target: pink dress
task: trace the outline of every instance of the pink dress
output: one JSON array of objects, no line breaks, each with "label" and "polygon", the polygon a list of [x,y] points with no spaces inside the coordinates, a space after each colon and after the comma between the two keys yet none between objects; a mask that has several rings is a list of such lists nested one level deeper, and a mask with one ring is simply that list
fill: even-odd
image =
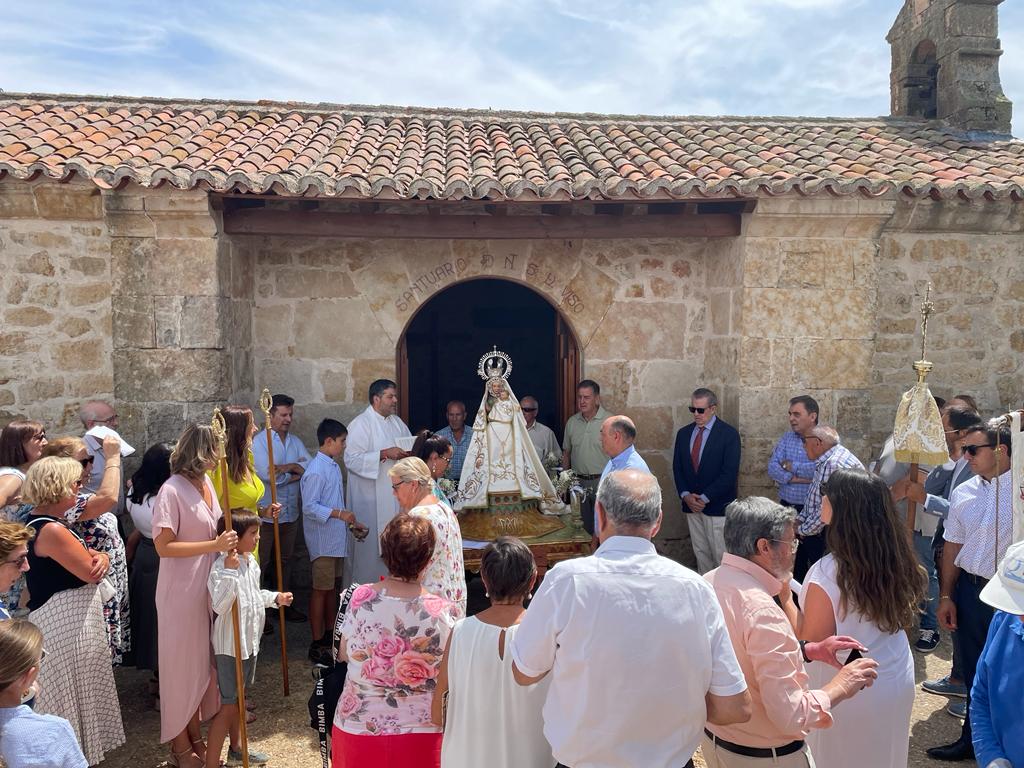
[{"label": "pink dress", "polygon": [[[161,742],[169,741],[183,731],[194,713],[201,707],[202,718],[206,719],[216,713],[220,706],[211,642],[211,614],[207,582],[216,554],[210,553],[199,557],[161,558],[156,592],[161,716]],[[187,478],[173,474],[159,490],[153,509],[153,538],[157,539],[164,528],[174,531],[177,542],[211,541],[216,537],[216,524],[222,514],[213,485],[204,477],[213,505],[212,510]]]}]

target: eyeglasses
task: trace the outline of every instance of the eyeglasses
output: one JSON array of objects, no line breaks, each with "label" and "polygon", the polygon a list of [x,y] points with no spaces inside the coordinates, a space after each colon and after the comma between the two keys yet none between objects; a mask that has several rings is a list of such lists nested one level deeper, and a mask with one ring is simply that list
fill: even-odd
[{"label": "eyeglasses", "polygon": [[451,455],[447,455],[443,456],[438,456],[439,460],[443,460],[447,463],[451,463],[453,456]]},{"label": "eyeglasses", "polygon": [[987,448],[995,448],[995,443],[985,443],[987,444],[969,445],[963,445],[963,452],[974,458],[980,449]]},{"label": "eyeglasses", "polygon": [[796,553],[798,549],[800,543],[799,539],[794,538],[792,541],[769,539],[773,542],[789,545],[792,553]]},{"label": "eyeglasses", "polygon": [[715,407],[716,406],[700,407],[689,406],[688,409],[691,414],[695,413],[699,414],[703,414],[707,411]]},{"label": "eyeglasses", "polygon": [[94,457],[90,456],[83,459],[79,459],[79,462],[84,469],[94,463]]},{"label": "eyeglasses", "polygon": [[41,648],[41,652],[39,662],[40,665],[46,657],[47,657],[48,653],[45,648]]},{"label": "eyeglasses", "polygon": [[525,412],[534,412],[538,411],[538,407],[522,407],[522,411]]},{"label": "eyeglasses", "polygon": [[46,435],[45,431],[44,431],[37,434],[33,435],[30,439],[34,441],[42,441],[46,439]]},{"label": "eyeglasses", "polygon": [[109,423],[118,419],[118,414],[114,413],[113,415],[104,419],[92,419],[96,423]]},{"label": "eyeglasses", "polygon": [[393,483],[391,487],[392,487],[393,492],[403,485],[409,481],[401,481],[397,483]]},{"label": "eyeglasses", "polygon": [[955,434],[960,432],[962,430],[956,429],[947,429],[949,430],[944,430],[944,434]]},{"label": "eyeglasses", "polygon": [[28,557],[27,554],[18,557],[12,560],[7,560],[3,561],[2,565],[12,565],[20,570],[24,565],[27,561]]}]

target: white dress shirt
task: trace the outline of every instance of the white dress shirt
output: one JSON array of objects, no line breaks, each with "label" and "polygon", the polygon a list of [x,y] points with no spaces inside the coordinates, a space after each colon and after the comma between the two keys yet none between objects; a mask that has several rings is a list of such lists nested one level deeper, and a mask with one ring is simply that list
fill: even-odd
[{"label": "white dress shirt", "polygon": [[[951,496],[948,516],[945,525],[944,537],[946,541],[963,545],[954,562],[959,568],[977,576],[992,578],[1012,539],[1012,505],[1015,488],[1011,478],[1011,472],[1007,471],[995,481],[987,481],[976,475],[956,488]],[[996,514],[996,482],[999,486],[999,510]]]},{"label": "white dress shirt", "polygon": [[[301,513],[299,501],[300,483],[297,479],[292,482],[294,475],[278,470],[276,474],[277,502],[281,504],[282,508],[278,518],[280,523],[291,523],[297,521]],[[300,439],[287,432],[283,442],[278,433],[272,431],[274,462],[276,468],[286,464],[296,463],[305,468],[312,458]],[[265,484],[265,493],[258,505],[265,509],[271,502],[271,492],[269,482],[269,460],[267,446],[266,429],[254,436],[252,444],[253,459],[256,473]],[[271,522],[272,518],[261,518],[267,522]]]},{"label": "white dress shirt", "polygon": [[705,694],[728,696],[743,692],[747,686],[725,626],[722,610],[710,585],[696,573],[656,553],[649,539],[617,535],[605,541],[593,556],[561,562],[547,573],[511,644],[512,657],[520,672],[535,677],[550,669],[552,679],[544,707],[544,732],[558,761],[574,768],[678,768],[687,762],[698,747],[706,718]]},{"label": "white dress shirt", "polygon": [[216,615],[212,631],[212,642],[214,654],[235,657],[233,623],[231,615],[231,606],[239,596],[239,620],[242,656],[243,660],[258,655],[265,619],[265,609],[274,605],[278,593],[260,588],[260,569],[258,561],[251,553],[239,553],[239,569],[225,568],[225,554],[220,553],[212,566],[208,579],[208,587],[211,597],[212,607]]}]

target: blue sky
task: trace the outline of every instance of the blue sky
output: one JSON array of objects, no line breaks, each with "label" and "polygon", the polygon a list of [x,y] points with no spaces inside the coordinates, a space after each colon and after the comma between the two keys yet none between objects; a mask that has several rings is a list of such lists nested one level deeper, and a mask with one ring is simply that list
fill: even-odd
[{"label": "blue sky", "polygon": [[[0,88],[6,90],[189,98],[258,99],[610,113],[847,116],[872,116],[888,114],[889,49],[884,37],[902,4],[902,0],[586,0],[439,0],[416,2],[192,2],[76,2],[7,0],[0,30]],[[1010,0],[1000,7],[1001,69],[1004,90],[1015,103],[1014,135],[1024,136],[1024,1]]]}]

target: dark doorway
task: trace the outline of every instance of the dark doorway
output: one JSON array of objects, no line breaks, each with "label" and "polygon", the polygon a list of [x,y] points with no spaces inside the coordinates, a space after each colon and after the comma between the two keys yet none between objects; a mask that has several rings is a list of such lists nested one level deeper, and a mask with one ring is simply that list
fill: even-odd
[{"label": "dark doorway", "polygon": [[[518,399],[528,394],[537,398],[541,407],[537,419],[552,428],[561,441],[563,422],[572,412],[565,412],[579,377],[579,356],[574,337],[555,308],[538,293],[516,282],[498,279],[478,279],[459,283],[436,294],[421,307],[404,333],[399,346],[399,374],[403,416],[413,433],[422,428],[439,429],[447,424],[445,409],[447,402],[456,398],[467,403],[467,423],[472,424],[482,396],[484,383],[475,372],[481,356],[495,347],[511,356],[513,367],[509,382]],[[566,400],[566,388],[571,396]]]}]

